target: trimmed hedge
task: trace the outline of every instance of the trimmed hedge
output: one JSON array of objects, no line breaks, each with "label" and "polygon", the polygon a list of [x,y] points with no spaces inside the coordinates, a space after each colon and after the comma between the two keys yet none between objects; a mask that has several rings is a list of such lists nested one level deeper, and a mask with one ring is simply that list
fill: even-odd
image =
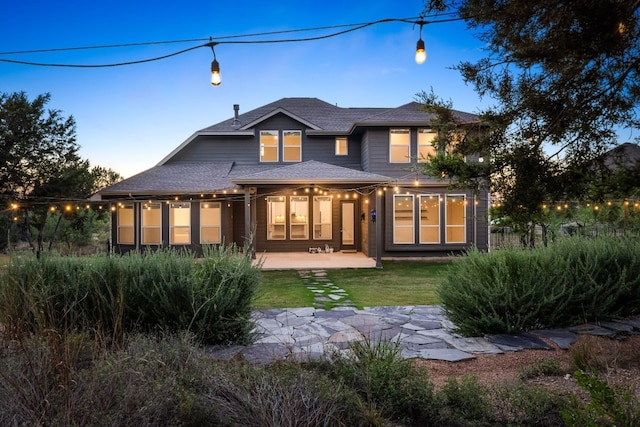
[{"label": "trimmed hedge", "polygon": [[1,276],[0,299],[0,320],[11,335],[48,330],[90,332],[96,337],[110,341],[119,340],[128,332],[165,332],[190,331],[204,344],[245,343],[249,341],[252,324],[250,320],[252,296],[260,280],[260,270],[252,265],[251,261],[234,249],[215,248],[209,251],[202,260],[190,255],[167,250],[133,253],[115,257],[100,256],[86,257],[46,257],[42,259],[18,259],[8,265],[6,273]]},{"label": "trimmed hedge", "polygon": [[477,336],[489,333],[515,333],[542,328],[566,327],[592,321],[618,319],[638,314],[640,309],[640,240],[609,237],[596,238],[569,238],[547,248],[498,250],[487,254],[476,250],[469,251],[466,256],[456,259],[438,293],[447,316],[455,324],[462,335]]}]

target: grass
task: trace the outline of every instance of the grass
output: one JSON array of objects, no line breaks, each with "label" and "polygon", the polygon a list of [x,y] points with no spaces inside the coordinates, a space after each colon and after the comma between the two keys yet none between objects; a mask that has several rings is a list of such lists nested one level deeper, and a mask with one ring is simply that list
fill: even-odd
[{"label": "grass", "polygon": [[[437,305],[441,303],[435,291],[449,268],[450,263],[434,263],[415,261],[383,261],[383,269],[349,269],[327,270],[327,276],[333,284],[347,291],[352,301],[357,307],[415,305]],[[297,271],[293,270],[262,271],[262,281],[258,288],[254,304],[254,308],[287,308],[312,306],[313,294],[305,288]]]}]

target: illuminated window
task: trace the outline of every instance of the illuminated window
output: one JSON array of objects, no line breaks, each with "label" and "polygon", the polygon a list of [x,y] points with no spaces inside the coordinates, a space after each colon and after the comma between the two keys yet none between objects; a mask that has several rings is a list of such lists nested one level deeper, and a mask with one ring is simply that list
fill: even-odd
[{"label": "illuminated window", "polygon": [[466,240],[466,201],[464,195],[446,195],[446,243],[464,243]]},{"label": "illuminated window", "polygon": [[186,202],[172,202],[169,206],[169,232],[170,244],[191,244],[190,232],[191,228],[190,226],[191,222],[190,211],[190,203]]},{"label": "illuminated window", "polygon": [[440,243],[440,210],[439,195],[435,194],[431,194],[427,195],[420,195],[420,231],[419,238],[421,244],[435,244]]},{"label": "illuminated window", "polygon": [[117,211],[117,240],[119,244],[128,244],[132,245],[135,243],[134,238],[134,203],[126,203],[121,205],[120,205]]},{"label": "illuminated window", "polygon": [[286,208],[285,197],[281,196],[269,196],[267,199],[267,240],[284,240],[286,237],[286,227],[287,223],[286,218]]},{"label": "illuminated window", "polygon": [[217,244],[221,243],[221,202],[206,202],[200,204],[200,242],[203,244]]},{"label": "illuminated window", "polygon": [[318,240],[328,240],[332,239],[332,196],[314,196],[313,201],[313,239]]},{"label": "illuminated window", "polygon": [[308,196],[294,196],[290,198],[290,214],[291,218],[290,227],[290,240],[304,240],[308,239],[308,223],[309,217],[308,212],[309,208],[308,201]]},{"label": "illuminated window", "polygon": [[279,142],[278,137],[278,131],[260,131],[260,162],[276,162],[279,160],[278,153],[278,146]]},{"label": "illuminated window", "polygon": [[410,129],[391,129],[389,141],[390,143],[390,163],[410,163]]},{"label": "illuminated window", "polygon": [[283,162],[301,162],[301,143],[302,139],[301,135],[301,131],[283,131]]},{"label": "illuminated window", "polygon": [[160,202],[148,202],[143,204],[141,215],[141,243],[144,245],[158,245],[162,243],[162,235],[161,231],[162,217],[161,210],[162,207]]},{"label": "illuminated window", "polygon": [[338,156],[344,156],[348,155],[348,139],[345,137],[336,137],[335,142],[335,155]]},{"label": "illuminated window", "polygon": [[394,202],[393,207],[393,231],[393,243],[400,244],[413,244],[415,240],[414,235],[414,195],[404,195],[394,194],[393,198]]},{"label": "illuminated window", "polygon": [[429,158],[435,156],[436,154],[435,140],[437,136],[436,132],[429,129],[418,129],[418,162],[429,162]]}]

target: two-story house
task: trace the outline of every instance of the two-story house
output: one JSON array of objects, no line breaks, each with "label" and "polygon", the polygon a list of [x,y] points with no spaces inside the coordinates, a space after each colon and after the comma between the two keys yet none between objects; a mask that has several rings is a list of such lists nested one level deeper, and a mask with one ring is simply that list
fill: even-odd
[{"label": "two-story house", "polygon": [[[314,98],[285,98],[241,114],[237,104],[232,118],[196,132],[152,168],[100,191],[98,197],[111,204],[113,245],[116,252],[161,246],[188,247],[196,251],[204,244],[235,243],[243,248],[249,241],[256,252],[359,251],[371,257],[414,257],[437,256],[460,252],[474,246],[482,250],[488,249],[488,193],[449,189],[447,181],[425,177],[414,169],[436,152],[433,142],[438,130],[427,113],[415,102],[395,108],[342,108]],[[478,116],[469,113],[455,112],[461,127],[478,125]]]}]

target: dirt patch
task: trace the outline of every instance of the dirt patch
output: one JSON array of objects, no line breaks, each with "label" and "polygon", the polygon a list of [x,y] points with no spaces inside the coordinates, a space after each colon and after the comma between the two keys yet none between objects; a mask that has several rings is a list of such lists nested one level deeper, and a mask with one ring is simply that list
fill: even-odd
[{"label": "dirt patch", "polygon": [[[601,372],[602,377],[609,385],[623,387],[640,396],[640,335],[631,335],[622,340],[591,336],[583,336],[566,351],[556,347],[552,350],[525,350],[494,355],[477,355],[475,359],[457,362],[449,362],[430,360],[415,360],[417,366],[426,368],[429,376],[438,389],[451,377],[458,379],[468,376],[474,376],[482,385],[497,385],[505,382],[524,381],[564,393],[574,393],[580,395],[584,393],[573,377],[573,373],[576,369],[575,363],[576,357]],[[547,360],[555,360],[559,369],[555,375],[535,375],[529,378],[523,379],[524,373],[534,370]]]}]

